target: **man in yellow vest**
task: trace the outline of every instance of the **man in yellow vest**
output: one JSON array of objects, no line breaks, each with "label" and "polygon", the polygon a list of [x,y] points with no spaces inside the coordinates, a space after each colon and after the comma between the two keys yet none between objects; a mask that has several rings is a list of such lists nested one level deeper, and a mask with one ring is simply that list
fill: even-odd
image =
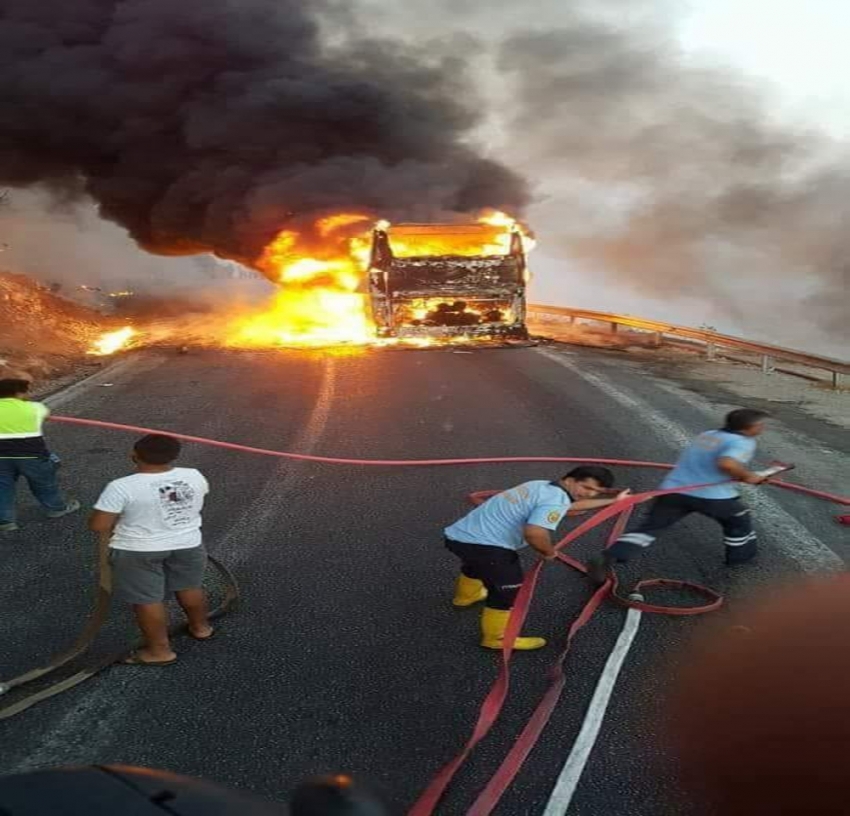
[{"label": "man in yellow vest", "polygon": [[45,404],[27,400],[30,382],[24,378],[0,378],[0,533],[14,532],[19,529],[15,521],[15,505],[16,483],[21,476],[26,480],[33,495],[45,509],[48,517],[58,518],[79,510],[81,504],[75,500],[66,501],[59,490],[56,477],[57,460],[48,452],[42,432],[42,425],[49,415],[49,410]]}]

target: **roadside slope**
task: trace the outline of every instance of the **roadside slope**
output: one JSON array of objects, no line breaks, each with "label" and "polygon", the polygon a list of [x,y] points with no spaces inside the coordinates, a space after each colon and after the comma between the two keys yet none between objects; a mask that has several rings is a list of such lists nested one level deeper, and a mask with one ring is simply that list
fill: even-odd
[{"label": "roadside slope", "polygon": [[107,320],[100,313],[59,297],[40,284],[25,276],[0,271],[0,368],[26,372],[38,380],[61,376],[92,362],[84,355],[93,338],[107,327]]}]

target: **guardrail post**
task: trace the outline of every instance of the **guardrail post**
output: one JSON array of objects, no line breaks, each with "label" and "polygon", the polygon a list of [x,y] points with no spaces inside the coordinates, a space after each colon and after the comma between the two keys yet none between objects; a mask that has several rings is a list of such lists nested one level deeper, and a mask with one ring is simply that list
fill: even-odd
[{"label": "guardrail post", "polygon": [[610,326],[611,328],[611,333],[617,334],[618,330],[618,324],[615,322],[611,322]]},{"label": "guardrail post", "polygon": [[842,387],[842,383],[841,374],[837,371],[831,371],[832,390],[837,390]]},{"label": "guardrail post", "polygon": [[661,348],[663,340],[661,332],[654,332],[651,336],[651,346],[654,348]]},{"label": "guardrail post", "polygon": [[773,362],[773,358],[766,354],[762,356],[762,370],[764,374],[771,374],[774,369]]},{"label": "guardrail post", "polygon": [[710,342],[706,346],[706,356],[707,360],[712,361],[716,360],[716,347],[714,343]]}]

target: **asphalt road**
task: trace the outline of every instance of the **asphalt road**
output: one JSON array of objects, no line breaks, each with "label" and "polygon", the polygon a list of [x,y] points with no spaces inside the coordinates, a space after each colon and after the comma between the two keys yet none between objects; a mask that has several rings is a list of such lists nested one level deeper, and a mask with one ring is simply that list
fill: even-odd
[{"label": "asphalt road", "polygon": [[[240,610],[221,622],[219,638],[207,644],[178,640],[179,664],[164,670],[115,667],[76,689],[0,725],[2,773],[65,763],[120,762],[170,769],[280,799],[304,776],[341,769],[370,783],[400,815],[435,773],[463,745],[499,660],[477,647],[477,611],[454,611],[449,603],[456,564],[441,545],[440,529],[463,511],[466,492],[561,475],[561,466],[501,465],[429,469],[374,469],[306,464],[190,446],[182,462],[204,470],[214,488],[204,518],[209,549],[236,572],[245,598]],[[59,413],[163,428],[263,447],[346,457],[401,458],[550,455],[672,460],[683,437],[712,426],[735,399],[719,391],[708,397],[660,380],[615,352],[563,348],[477,351],[381,351],[328,356],[319,352],[143,354],[60,398]],[[679,648],[702,621],[645,617],[570,812],[585,814],[682,814],[701,810],[681,793],[660,722]],[[50,523],[26,500],[20,514],[23,532],[0,540],[3,580],[0,623],[0,678],[30,667],[72,639],[91,601],[92,544],[81,516]],[[849,548],[827,505],[767,488],[756,508],[764,550],[759,562],[730,573],[724,569],[717,532],[707,520],[688,520],[642,563],[643,574],[685,578],[718,587],[734,604],[774,580],[840,565]],[[569,685],[544,737],[497,813],[540,814],[579,727],[597,677],[623,623],[623,611],[606,607],[580,636],[568,664]],[[459,777],[441,812],[460,815],[493,772],[546,686],[546,669],[555,651],[517,655],[512,693],[502,720]],[[49,439],[65,461],[64,480],[89,505],[107,480],[127,472],[130,435],[52,424]],[[800,478],[835,491],[841,431],[785,409],[763,442],[764,458],[798,456],[812,464]],[[526,630],[561,642],[566,626],[589,596],[587,581],[563,567],[547,566]],[[638,490],[655,486],[657,472],[621,468],[618,478]],[[577,553],[589,554],[599,538],[580,543]]]}]

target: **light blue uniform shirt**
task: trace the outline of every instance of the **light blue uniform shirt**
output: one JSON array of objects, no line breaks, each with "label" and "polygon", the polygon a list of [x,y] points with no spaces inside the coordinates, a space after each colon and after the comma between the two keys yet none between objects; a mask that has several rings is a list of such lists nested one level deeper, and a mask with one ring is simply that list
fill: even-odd
[{"label": "light blue uniform shirt", "polygon": [[[675,467],[664,480],[661,485],[662,490],[690,485],[729,482],[729,476],[721,471],[717,464],[717,459],[729,457],[747,466],[756,451],[756,439],[720,430],[712,430],[701,434],[693,440],[681,455]],[[736,483],[706,487],[692,491],[687,491],[686,495],[709,499],[721,499],[736,498],[739,494]]]},{"label": "light blue uniform shirt", "polygon": [[498,547],[518,551],[527,545],[523,535],[524,527],[530,524],[554,531],[564,517],[572,502],[568,493],[558,485],[543,479],[524,483],[494,496],[477,507],[457,522],[443,530],[446,537],[458,542]]}]

